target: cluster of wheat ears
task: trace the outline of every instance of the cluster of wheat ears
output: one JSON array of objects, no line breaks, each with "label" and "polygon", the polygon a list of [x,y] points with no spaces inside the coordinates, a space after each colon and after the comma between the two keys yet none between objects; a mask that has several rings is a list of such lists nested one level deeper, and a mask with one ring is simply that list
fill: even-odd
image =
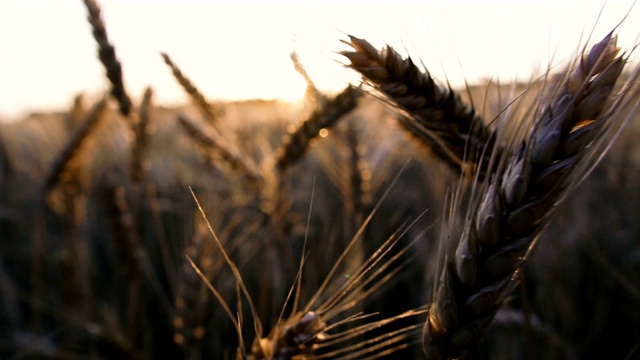
[{"label": "cluster of wheat ears", "polygon": [[[166,53],[160,54],[194,105],[176,110],[154,106],[150,88],[137,107],[129,97],[114,47],[110,42],[96,1],[84,0],[93,34],[112,89],[87,110],[80,96],[69,112],[51,119],[0,128],[0,358],[141,358],[344,359],[403,358],[452,359],[469,357],[570,359],[590,356],[562,328],[562,318],[555,327],[527,293],[527,261],[537,256],[537,244],[566,199],[594,169],[637,112],[640,68],[625,69],[631,51],[620,52],[614,32],[577,50],[575,58],[560,71],[551,69],[519,88],[498,86],[486,91],[483,112],[471,88],[463,95],[433,79],[429,73],[388,46],[381,50],[354,35],[344,40],[343,63],[362,77],[362,83],[331,96],[318,90],[294,54],[292,63],[307,82],[306,107],[285,120],[251,121],[246,109],[230,124],[232,106],[209,102]],[[616,354],[638,355],[638,310],[630,311],[632,340],[620,344]],[[615,273],[636,306],[640,291],[629,277],[639,275],[636,258],[632,274]],[[509,326],[518,329],[519,340],[494,333]],[[23,129],[33,127],[44,133],[39,144]],[[109,109],[110,98],[117,100],[118,112]],[[267,112],[258,101],[255,112]]]}]

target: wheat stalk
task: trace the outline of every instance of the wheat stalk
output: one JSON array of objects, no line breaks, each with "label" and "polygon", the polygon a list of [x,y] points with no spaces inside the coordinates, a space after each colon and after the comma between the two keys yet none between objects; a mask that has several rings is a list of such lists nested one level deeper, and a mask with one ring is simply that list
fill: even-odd
[{"label": "wheat stalk", "polygon": [[350,41],[343,41],[354,50],[341,52],[350,62],[349,66],[360,73],[364,79],[396,106],[407,112],[398,119],[401,125],[424,143],[456,170],[474,170],[481,179],[487,170],[491,155],[500,151],[495,146],[495,138],[493,132],[471,106],[465,104],[451,88],[443,88],[437,84],[428,72],[422,72],[409,57],[405,59],[390,46],[380,52],[365,40],[350,35]]},{"label": "wheat stalk", "polygon": [[346,213],[349,213],[353,222],[350,227],[355,231],[366,217],[366,210],[367,200],[372,196],[369,192],[371,188],[371,174],[366,157],[367,148],[363,139],[366,136],[360,122],[353,120],[345,123],[346,129],[341,134],[347,150],[347,171],[344,171],[345,183],[341,188],[345,202]]},{"label": "wheat stalk", "polygon": [[109,41],[106,30],[105,24],[101,16],[101,10],[99,5],[93,0],[83,0],[89,15],[88,20],[92,28],[93,35],[98,45],[98,50],[99,58],[105,68],[107,77],[112,84],[111,93],[118,102],[121,114],[126,117],[130,113],[132,106],[131,101],[126,91],[123,80],[122,72],[122,68],[120,63],[116,56],[115,49]]},{"label": "wheat stalk", "polygon": [[424,350],[428,359],[447,359],[459,356],[482,337],[508,293],[517,283],[520,270],[533,247],[540,232],[546,224],[555,207],[594,165],[585,161],[601,156],[609,129],[625,121],[618,116],[624,101],[636,101],[637,90],[626,88],[622,90],[621,97],[612,103],[610,95],[627,59],[618,55],[615,37],[610,34],[579,59],[576,67],[565,76],[553,93],[551,100],[541,99],[536,120],[528,136],[510,158],[506,158],[487,183],[476,183],[478,192],[477,200],[470,207],[461,236],[455,248],[455,253],[447,256],[433,304],[424,326],[423,341]]}]

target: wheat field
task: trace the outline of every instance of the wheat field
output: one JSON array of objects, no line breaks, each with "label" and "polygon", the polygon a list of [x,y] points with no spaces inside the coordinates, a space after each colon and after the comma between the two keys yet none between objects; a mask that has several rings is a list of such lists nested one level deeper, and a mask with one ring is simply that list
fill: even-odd
[{"label": "wheat field", "polygon": [[153,100],[159,89],[148,88],[138,100],[128,92],[118,56],[96,0],[84,0],[88,20],[109,87],[102,95],[71,98],[67,112],[35,113],[13,123],[0,123],[0,358],[5,359],[434,359],[640,359],[640,166],[639,65],[630,59],[635,48],[619,48],[615,28],[604,38],[585,37],[571,60],[531,78],[530,82],[506,83],[491,81],[454,90],[442,79],[435,79],[420,63],[388,46],[378,48],[356,34],[336,40],[337,54],[358,81],[333,94],[319,90],[295,53],[291,63],[308,85],[301,104],[274,100],[212,101],[198,89],[198,79],[189,77],[189,64],[177,63],[168,52],[158,55],[192,102],[181,106],[165,106]]}]

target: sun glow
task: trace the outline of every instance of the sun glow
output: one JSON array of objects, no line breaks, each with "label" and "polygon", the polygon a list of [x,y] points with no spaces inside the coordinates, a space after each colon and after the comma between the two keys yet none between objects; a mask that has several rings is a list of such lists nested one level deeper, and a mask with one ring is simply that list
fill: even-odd
[{"label": "sun glow", "polygon": [[[601,1],[584,2],[552,1],[475,2],[467,1],[380,2],[338,1],[323,2],[307,0],[270,2],[232,1],[145,1],[101,0],[109,37],[123,66],[126,85],[134,99],[139,99],[146,86],[153,86],[158,103],[178,103],[186,101],[186,96],[162,61],[159,52],[165,51],[209,99],[224,100],[263,98],[295,101],[304,95],[305,81],[294,71],[289,54],[295,50],[320,90],[337,92],[349,82],[358,82],[357,76],[340,65],[344,60],[336,53],[345,47],[339,42],[350,34],[365,38],[377,46],[388,43],[424,62],[434,76],[457,86],[499,76],[501,80],[528,79],[534,69],[544,67],[575,53],[581,35],[588,36],[603,5]],[[2,0],[0,6],[0,119],[34,110],[67,109],[75,94],[100,92],[108,87],[90,31],[82,1],[58,0]],[[627,1],[608,1],[595,29],[597,39],[610,30],[630,9]],[[640,23],[637,6],[619,35],[622,47],[634,42],[639,31],[631,25]]]}]

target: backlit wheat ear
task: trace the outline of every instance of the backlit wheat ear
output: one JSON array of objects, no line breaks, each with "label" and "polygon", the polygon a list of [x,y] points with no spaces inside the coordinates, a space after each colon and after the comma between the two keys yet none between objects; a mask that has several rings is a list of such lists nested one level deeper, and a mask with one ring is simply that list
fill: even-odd
[{"label": "backlit wheat ear", "polygon": [[193,102],[202,112],[211,124],[215,124],[215,123],[219,117],[220,110],[216,109],[207,101],[202,93],[198,89],[171,59],[169,55],[165,53],[160,53],[166,63],[170,68],[174,76],[178,82],[191,98]]},{"label": "backlit wheat ear", "polygon": [[349,41],[343,41],[354,50],[340,52],[351,61],[349,66],[360,73],[366,81],[398,107],[406,112],[399,120],[401,125],[432,149],[440,157],[456,170],[466,170],[474,168],[480,178],[484,177],[490,162],[491,155],[500,150],[495,147],[495,140],[493,132],[475,112],[472,107],[464,103],[452,89],[439,86],[428,72],[422,72],[410,58],[404,59],[390,45],[381,51],[376,50],[368,41],[351,36]]},{"label": "backlit wheat ear", "polygon": [[[376,358],[398,350],[407,346],[409,342],[416,341],[420,325],[414,324],[368,340],[351,344],[350,340],[401,319],[412,317],[418,322],[418,316],[426,312],[425,308],[411,310],[383,320],[367,322],[358,326],[354,326],[356,322],[362,321],[376,314],[365,315],[358,312],[339,321],[340,315],[363,303],[383,285],[399,273],[403,267],[397,263],[409,247],[403,249],[394,254],[390,253],[398,241],[400,236],[391,238],[384,244],[345,281],[340,285],[333,295],[324,294],[328,298],[321,303],[315,305],[315,297],[300,311],[295,312],[288,318],[277,323],[266,338],[257,337],[253,344],[251,359],[278,359],[282,358],[323,359],[341,358],[346,359]],[[339,330],[346,325],[347,330]]]},{"label": "backlit wheat ear", "polygon": [[[412,244],[394,253],[393,249],[410,225],[403,230],[399,230],[384,243],[345,280],[330,294],[324,294],[326,282],[301,311],[295,311],[289,318],[279,321],[266,338],[257,337],[252,346],[252,359],[274,359],[289,358],[312,359],[370,359],[386,355],[405,347],[411,342],[416,342],[420,326],[416,323],[368,340],[352,343],[353,339],[401,319],[414,317],[414,321],[420,321],[419,316],[426,313],[426,307],[412,310],[378,321],[367,320],[363,325],[355,324],[376,315],[357,313],[344,317],[346,312],[367,301],[382,286],[392,279],[403,269],[402,257]],[[354,246],[350,244],[344,254],[348,254]],[[332,271],[326,278],[335,281]],[[341,257],[335,264],[335,269],[345,257]],[[352,244],[358,242],[358,237],[354,237]],[[326,298],[321,302],[317,301],[322,297]]]},{"label": "backlit wheat ear", "polygon": [[[367,218],[327,275],[323,283],[302,309],[298,310],[299,290],[302,279],[302,269],[304,258],[301,264],[292,314],[287,319],[281,320],[273,327],[267,337],[257,337],[253,343],[250,359],[282,359],[286,358],[307,359],[372,359],[385,356],[406,347],[412,342],[416,342],[420,325],[414,324],[365,340],[353,342],[354,339],[399,320],[413,317],[415,321],[428,310],[424,308],[407,311],[401,314],[377,321],[369,321],[376,314],[365,314],[358,312],[348,316],[347,311],[352,311],[372,297],[380,288],[401,272],[404,267],[403,256],[413,246],[413,242],[399,250],[395,250],[399,241],[420,217],[410,224],[402,226],[381,245],[374,252],[369,258],[363,261],[344,279],[336,275],[338,270],[363,240],[363,233],[389,191],[388,189],[376,207]],[[330,283],[339,283],[331,292],[327,291]],[[389,188],[398,180],[397,176]],[[366,321],[361,325],[355,325],[361,321]],[[420,239],[419,235],[414,242]]]},{"label": "backlit wheat ear", "polygon": [[45,194],[56,186],[67,171],[74,166],[74,162],[78,160],[79,156],[83,149],[89,136],[103,117],[106,110],[107,99],[105,97],[93,106],[86,116],[81,127],[75,132],[73,136],[62,151],[55,160],[51,166],[48,174],[45,179],[45,186],[44,188]]},{"label": "backlit wheat ear", "polygon": [[276,152],[276,165],[277,169],[280,173],[284,173],[288,167],[300,159],[307,150],[312,139],[318,137],[322,129],[330,128],[345,115],[354,109],[357,105],[357,101],[361,97],[362,93],[360,89],[352,87],[348,87],[333,98],[327,101],[326,105],[316,110],[294,131],[290,134],[285,142]]},{"label": "backlit wheat ear", "polygon": [[70,132],[76,130],[81,124],[81,122],[85,115],[86,111],[84,101],[84,97],[81,93],[74,98],[73,106],[65,118],[66,125]]},{"label": "backlit wheat ear", "polygon": [[147,88],[144,93],[140,108],[138,112],[137,121],[133,123],[133,131],[135,139],[132,145],[131,168],[131,174],[134,184],[139,184],[145,178],[145,164],[146,154],[149,143],[149,126],[151,114],[153,92],[151,88]]},{"label": "backlit wheat ear", "polygon": [[106,30],[105,24],[101,16],[101,10],[99,5],[93,0],[84,0],[85,5],[89,14],[88,19],[93,31],[93,35],[98,45],[99,58],[105,68],[107,76],[112,85],[111,92],[114,98],[118,101],[121,114],[128,117],[132,107],[132,104],[124,85],[121,65],[116,56],[115,49],[109,41]]},{"label": "backlit wheat ear", "polygon": [[232,169],[236,171],[247,179],[252,186],[258,187],[262,181],[260,173],[257,169],[256,165],[248,158],[242,156],[231,150],[229,144],[215,132],[207,134],[196,126],[192,121],[181,115],[178,115],[178,122],[190,137],[198,144],[211,151],[218,156]]},{"label": "backlit wheat ear", "polygon": [[[621,107],[631,101],[637,102],[638,89],[625,87],[615,101],[611,100],[611,95],[627,59],[618,55],[615,37],[610,34],[581,57],[576,67],[568,71],[549,102],[538,103],[537,117],[530,132],[514,155],[503,163],[491,177],[490,182],[480,189],[474,206],[470,207],[465,226],[454,253],[450,254],[443,270],[439,287],[424,327],[423,346],[428,359],[450,359],[463,355],[465,350],[479,341],[511,289],[517,284],[520,270],[554,209],[594,165],[583,160],[596,161],[608,147],[608,129],[624,123]],[[627,83],[632,84],[637,76],[637,71]]]},{"label": "backlit wheat ear", "polygon": [[326,96],[320,92],[302,64],[301,64],[296,52],[291,52],[290,57],[295,69],[303,78],[307,84],[305,92],[305,98],[313,104],[325,103]]}]

